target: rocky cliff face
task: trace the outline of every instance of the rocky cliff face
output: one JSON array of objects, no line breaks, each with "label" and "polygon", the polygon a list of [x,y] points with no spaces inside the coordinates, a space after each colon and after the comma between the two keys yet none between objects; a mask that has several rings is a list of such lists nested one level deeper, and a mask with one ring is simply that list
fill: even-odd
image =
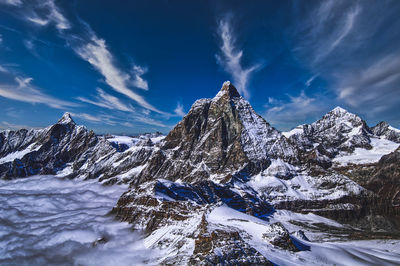
[{"label": "rocky cliff face", "polygon": [[192,182],[210,179],[223,182],[233,173],[243,171],[250,173],[256,173],[268,167],[270,163],[270,159],[279,157],[289,161],[296,161],[296,149],[275,129],[268,124],[263,118],[256,114],[248,102],[239,95],[235,87],[229,82],[225,82],[219,93],[212,99],[202,99],[195,102],[189,112],[165,138],[165,142],[149,161],[148,165],[142,172],[137,180],[138,184],[144,181],[160,178],[168,179],[174,181],[178,179],[187,182]]},{"label": "rocky cliff face", "polygon": [[340,168],[344,173],[367,189],[373,192],[375,197],[373,202],[367,206],[371,207],[371,212],[377,214],[386,216],[389,219],[395,222],[395,224],[399,225],[400,211],[400,169],[399,165],[400,159],[400,147],[398,149],[386,155],[382,156],[378,162],[366,165],[362,165]]}]

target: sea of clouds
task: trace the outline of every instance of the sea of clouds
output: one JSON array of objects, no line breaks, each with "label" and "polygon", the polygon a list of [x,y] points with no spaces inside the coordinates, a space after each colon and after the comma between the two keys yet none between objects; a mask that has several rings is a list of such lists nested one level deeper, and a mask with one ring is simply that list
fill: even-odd
[{"label": "sea of clouds", "polygon": [[[150,262],[153,255],[151,250],[145,248],[139,233],[133,232],[128,224],[117,221],[109,213],[121,194],[126,190],[126,186],[103,186],[96,181],[68,180],[52,176],[35,176],[27,178],[8,181],[0,180],[0,265],[138,265]],[[105,239],[104,243],[93,244],[98,239]]]}]

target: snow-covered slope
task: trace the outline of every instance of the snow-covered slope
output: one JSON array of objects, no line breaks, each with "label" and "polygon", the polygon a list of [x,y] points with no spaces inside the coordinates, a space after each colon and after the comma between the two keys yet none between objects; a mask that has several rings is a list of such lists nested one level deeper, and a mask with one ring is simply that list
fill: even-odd
[{"label": "snow-covered slope", "polygon": [[364,164],[375,163],[379,161],[383,156],[392,152],[396,150],[400,145],[400,144],[389,140],[384,137],[370,137],[370,141],[371,149],[359,148],[355,148],[353,152],[349,153],[350,152],[344,152],[337,155],[333,160],[333,162],[339,164],[337,165],[343,166],[353,164]]},{"label": "snow-covered slope", "polygon": [[125,136],[117,135],[107,136],[106,139],[111,143],[118,146],[125,145],[126,145],[126,148],[130,148],[130,147],[138,145],[140,143],[144,143],[150,140],[152,144],[157,144],[165,138],[165,136],[160,133],[156,132],[157,133],[149,133],[143,134],[136,136]]},{"label": "snow-covered slope", "polygon": [[343,175],[336,173],[327,173],[316,176],[310,175],[310,173],[299,168],[284,162],[279,159],[273,161],[270,167],[256,175],[252,176],[248,184],[259,192],[272,203],[277,203],[285,201],[294,201],[298,200],[309,201],[318,201],[339,199],[346,196],[353,195],[360,195],[365,192],[365,189],[349,178]]}]

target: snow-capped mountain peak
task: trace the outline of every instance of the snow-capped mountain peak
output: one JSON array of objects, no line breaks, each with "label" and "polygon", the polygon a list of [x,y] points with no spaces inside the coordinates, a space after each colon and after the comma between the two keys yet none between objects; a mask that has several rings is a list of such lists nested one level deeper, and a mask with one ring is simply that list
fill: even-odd
[{"label": "snow-capped mountain peak", "polygon": [[357,126],[363,123],[363,121],[360,117],[355,114],[348,111],[338,106],[339,107],[336,107],[325,115],[324,115],[322,119],[316,122],[316,123],[321,122],[324,120],[334,121],[338,124],[343,123],[352,124],[353,126]]},{"label": "snow-capped mountain peak", "polygon": [[57,124],[74,124],[75,126],[75,123],[71,116],[72,115],[68,112],[65,112],[62,117],[58,120]]},{"label": "snow-capped mountain peak", "polygon": [[196,101],[189,112],[165,138],[165,145],[161,148],[162,152],[157,153],[155,158],[146,166],[138,180],[160,178],[175,181],[179,175],[183,181],[190,182],[210,178],[217,181],[231,173],[242,170],[246,167],[251,168],[251,172],[258,172],[269,166],[270,159],[279,157],[286,160],[290,160],[295,157],[296,150],[279,131],[272,127],[260,116],[254,111],[249,102],[242,97],[230,82],[225,82],[216,96],[212,99],[204,99]]},{"label": "snow-capped mountain peak", "polygon": [[241,97],[237,90],[230,81],[225,81],[221,89],[215,97],[214,100],[218,100],[220,98],[225,95],[228,95],[230,99],[231,98],[239,98]]},{"label": "snow-capped mountain peak", "polygon": [[336,107],[329,112],[336,114],[337,115],[342,115],[346,113],[347,113],[349,112],[345,109],[339,106]]}]

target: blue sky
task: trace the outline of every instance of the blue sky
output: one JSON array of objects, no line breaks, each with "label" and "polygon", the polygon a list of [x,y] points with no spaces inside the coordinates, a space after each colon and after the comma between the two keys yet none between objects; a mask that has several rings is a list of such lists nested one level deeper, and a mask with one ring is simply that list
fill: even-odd
[{"label": "blue sky", "polygon": [[338,105],[362,116],[370,126],[384,119],[396,127],[400,127],[400,1],[254,1],[250,4],[246,1],[112,1],[0,0],[0,128],[41,127],[54,123],[66,111],[72,113],[75,120],[98,133],[121,133],[132,134],[155,131],[168,132],[190,108],[195,99],[214,97],[225,80],[231,80],[240,92],[267,121],[280,130],[287,130],[299,124],[312,122]]}]

